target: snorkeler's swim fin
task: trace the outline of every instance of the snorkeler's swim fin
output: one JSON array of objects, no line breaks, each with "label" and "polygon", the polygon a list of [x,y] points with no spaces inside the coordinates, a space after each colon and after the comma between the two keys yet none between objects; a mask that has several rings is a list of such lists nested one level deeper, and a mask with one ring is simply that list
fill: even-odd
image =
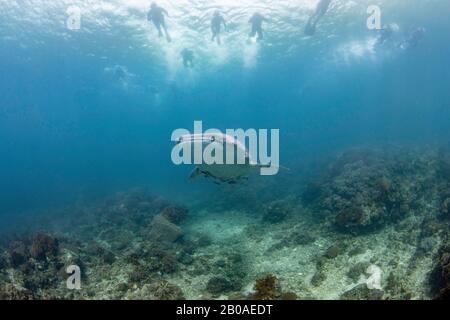
[{"label": "snorkeler's swim fin", "polygon": [[308,21],[307,25],[305,27],[305,31],[304,29],[305,35],[309,36],[313,36],[316,30],[316,26],[315,23],[312,22],[312,18],[311,17]]}]

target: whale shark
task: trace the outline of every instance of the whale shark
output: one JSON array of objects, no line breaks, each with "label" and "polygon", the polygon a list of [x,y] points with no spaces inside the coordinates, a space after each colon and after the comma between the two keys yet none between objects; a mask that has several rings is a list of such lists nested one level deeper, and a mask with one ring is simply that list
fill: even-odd
[{"label": "whale shark", "polygon": [[227,183],[234,184],[242,180],[247,180],[250,175],[258,172],[261,167],[268,167],[265,165],[260,164],[251,158],[248,151],[243,143],[242,143],[234,137],[221,133],[205,133],[203,134],[190,134],[181,136],[177,144],[188,144],[190,148],[196,143],[201,144],[203,148],[213,148],[216,152],[220,152],[225,158],[228,151],[233,150],[235,156],[239,154],[243,156],[244,160],[240,162],[236,161],[232,163],[228,163],[224,161],[221,163],[214,163],[208,164],[204,162],[197,164],[191,173],[189,178],[193,179],[202,176],[208,178],[212,178],[216,184]]}]

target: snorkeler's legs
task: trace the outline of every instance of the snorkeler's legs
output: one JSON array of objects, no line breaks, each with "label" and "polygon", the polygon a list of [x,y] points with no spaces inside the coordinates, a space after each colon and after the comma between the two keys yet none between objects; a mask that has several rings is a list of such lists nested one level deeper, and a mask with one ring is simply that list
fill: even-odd
[{"label": "snorkeler's legs", "polygon": [[258,28],[257,33],[258,35],[257,40],[262,40],[263,38],[263,33],[261,28]]},{"label": "snorkeler's legs", "polygon": [[161,28],[161,24],[157,21],[153,21],[154,25],[158,31],[159,38],[160,37],[164,36],[163,35]]},{"label": "snorkeler's legs", "polygon": [[252,26],[252,29],[249,35],[250,38],[254,38],[257,33],[257,30],[255,26]]},{"label": "snorkeler's legs", "polygon": [[212,35],[213,33],[211,41],[215,41],[217,38],[217,42],[220,46],[220,29],[214,28],[213,26],[212,31]]},{"label": "snorkeler's legs", "polygon": [[185,57],[187,58],[183,58],[183,64],[185,68],[193,68],[194,64],[193,65],[193,60],[189,58]]},{"label": "snorkeler's legs", "polygon": [[316,20],[316,16],[314,13],[309,19],[305,27],[305,29],[304,31],[306,35],[310,36],[314,35],[316,28],[316,24],[318,20]]},{"label": "snorkeler's legs", "polygon": [[167,42],[171,42],[171,38],[167,30],[165,23],[163,21],[162,26],[164,30],[164,32],[166,36]]},{"label": "snorkeler's legs", "polygon": [[313,24],[315,28],[317,24],[323,15],[323,13],[322,15],[319,11],[319,13],[316,13],[313,15],[311,21],[312,19],[312,24]]},{"label": "snorkeler's legs", "polygon": [[321,9],[323,10],[319,10],[315,15],[316,19],[316,23],[325,15],[326,11],[325,9]]}]

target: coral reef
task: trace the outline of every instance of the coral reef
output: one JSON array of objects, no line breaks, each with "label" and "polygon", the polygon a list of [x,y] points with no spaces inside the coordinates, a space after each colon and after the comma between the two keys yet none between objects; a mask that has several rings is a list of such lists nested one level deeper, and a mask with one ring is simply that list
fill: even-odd
[{"label": "coral reef", "polygon": [[349,230],[363,226],[366,222],[364,220],[366,217],[361,207],[350,207],[344,209],[337,214],[335,218],[335,224],[340,228]]},{"label": "coral reef", "polygon": [[309,183],[308,183],[305,189],[302,194],[301,199],[302,197],[302,202],[306,204],[310,204],[316,201],[322,194],[322,186],[320,182],[311,182]]},{"label": "coral reef", "polygon": [[356,234],[373,230],[406,217],[411,212],[417,210],[421,198],[434,189],[435,179],[435,171],[429,169],[433,159],[417,159],[416,155],[405,152],[398,151],[391,154],[375,150],[356,150],[346,151],[331,164],[329,169],[320,182],[315,182],[313,191],[308,189],[305,204],[329,217],[334,217],[334,225],[341,231]]},{"label": "coral reef", "polygon": [[[194,253],[197,247],[208,245],[207,241],[200,236],[191,236],[189,240],[183,239],[183,231],[179,224],[186,220],[187,210],[160,198],[151,195],[140,189],[127,191],[85,207],[66,208],[63,216],[59,211],[52,218],[52,226],[58,226],[54,231],[62,236],[55,236],[51,233],[37,231],[2,239],[0,247],[0,275],[4,272],[0,279],[0,299],[60,299],[119,298],[134,297],[138,299],[180,299],[184,297],[179,287],[165,279],[166,275],[175,273],[185,262],[192,263]],[[65,282],[68,276],[65,269],[70,265],[78,265],[82,272],[82,290],[78,291],[67,290]],[[77,224],[71,223],[70,214],[72,210],[77,219]],[[105,287],[99,290],[98,283],[104,283]]]},{"label": "coral reef", "polygon": [[[314,165],[319,171],[309,174],[308,168],[298,169],[308,173],[272,183],[266,182],[250,186],[222,186],[227,190],[219,196],[198,201],[187,208],[138,188],[118,193],[107,198],[57,209],[30,216],[29,227],[0,236],[0,299],[161,299],[165,300],[194,299],[370,299],[448,299],[450,295],[450,233],[449,229],[450,211],[449,155],[432,149],[349,149],[333,159],[326,166]],[[82,290],[70,290],[66,287],[67,267],[73,265],[80,266]],[[374,287],[368,268],[375,265],[380,269],[380,282]],[[281,184],[287,188],[277,188]]]}]

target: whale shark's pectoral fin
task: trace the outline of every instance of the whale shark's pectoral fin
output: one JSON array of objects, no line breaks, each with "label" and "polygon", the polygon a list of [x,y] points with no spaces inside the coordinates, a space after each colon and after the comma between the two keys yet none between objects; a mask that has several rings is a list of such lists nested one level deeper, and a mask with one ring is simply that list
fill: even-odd
[{"label": "whale shark's pectoral fin", "polygon": [[201,175],[202,174],[199,168],[196,168],[190,173],[189,178],[189,179],[193,179]]}]

